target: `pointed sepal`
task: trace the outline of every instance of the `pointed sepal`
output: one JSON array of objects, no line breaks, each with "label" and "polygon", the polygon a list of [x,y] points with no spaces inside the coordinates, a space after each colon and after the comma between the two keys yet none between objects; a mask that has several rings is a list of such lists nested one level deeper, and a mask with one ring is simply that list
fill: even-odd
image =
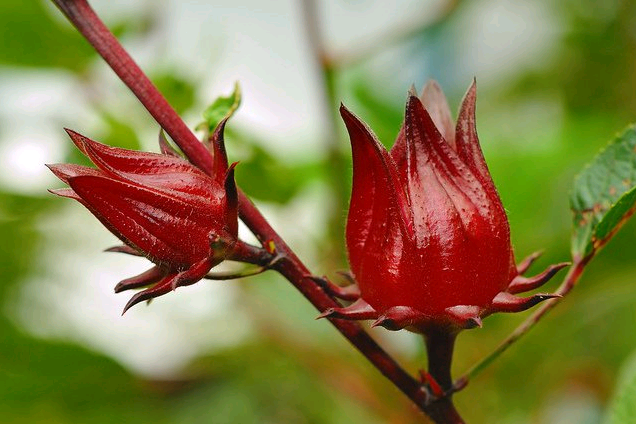
[{"label": "pointed sepal", "polygon": [[351,320],[359,320],[376,319],[378,315],[377,311],[363,299],[359,299],[347,307],[334,308],[330,308],[322,312],[316,319],[327,318],[331,318]]},{"label": "pointed sepal", "polygon": [[449,316],[453,325],[463,329],[469,329],[477,327],[482,327],[481,310],[478,306],[472,305],[456,305],[445,309],[445,311]]},{"label": "pointed sepal", "polygon": [[306,277],[307,278],[313,281],[317,284],[329,295],[343,300],[352,301],[358,300],[360,297],[360,292],[359,287],[355,284],[351,284],[347,286],[339,286],[330,281],[327,277],[310,276]]},{"label": "pointed sepal", "polygon": [[111,247],[104,250],[106,252],[124,253],[127,254],[135,256],[145,256],[139,251],[129,246],[124,244],[125,245],[120,245]]},{"label": "pointed sepal", "polygon": [[561,297],[559,294],[547,294],[543,293],[534,295],[529,297],[521,298],[507,292],[500,292],[493,300],[489,309],[488,314],[499,312],[513,313],[525,311],[530,308],[541,302],[549,299]]},{"label": "pointed sepal", "polygon": [[68,184],[69,179],[76,176],[85,175],[101,175],[100,171],[93,168],[87,167],[82,165],[70,164],[46,164],[47,168],[58,178],[65,183]]},{"label": "pointed sepal", "polygon": [[[205,277],[212,267],[220,261],[213,257],[204,259],[199,262],[194,264],[186,270],[177,274],[177,277],[172,280],[172,289],[174,290],[178,287],[182,287],[194,284]],[[225,254],[218,254],[221,258],[225,257]]]},{"label": "pointed sepal", "polygon": [[122,315],[126,313],[131,307],[141,302],[155,298],[173,291],[173,283],[174,279],[178,278],[178,274],[172,273],[167,275],[162,279],[151,287],[147,289],[137,293],[128,301],[123,310]]},{"label": "pointed sepal", "polygon": [[84,203],[82,199],[79,196],[73,189],[69,188],[62,188],[60,189],[48,189],[48,192],[55,195],[66,198],[70,198],[79,201],[80,203]]},{"label": "pointed sepal", "polygon": [[456,150],[455,141],[455,130],[451,115],[450,109],[446,98],[439,84],[433,80],[429,80],[424,87],[420,98],[425,108],[428,112],[435,125],[443,137],[453,150]]},{"label": "pointed sepal", "polygon": [[238,164],[238,162],[234,162],[228,167],[224,177],[223,185],[225,192],[225,198],[227,214],[225,217],[231,233],[236,235],[238,232],[238,221],[236,217],[238,214],[238,205],[239,201],[238,196],[238,189],[235,180],[235,168]]},{"label": "pointed sepal", "polygon": [[476,129],[475,107],[476,103],[476,81],[474,78],[472,83],[465,94],[461,104],[456,125],[455,133],[456,141],[456,149],[458,154],[474,173],[478,176],[482,183],[487,185],[490,189],[494,190],[494,185],[484,158],[480,145]]},{"label": "pointed sepal", "polygon": [[540,287],[548,281],[560,270],[570,265],[567,261],[562,263],[556,264],[549,266],[544,272],[532,277],[524,277],[520,275],[514,278],[508,287],[507,292],[514,294],[526,292]]},{"label": "pointed sepal", "polygon": [[138,288],[150,285],[156,283],[164,277],[168,273],[156,265],[148,270],[136,276],[125,279],[121,281],[114,287],[115,294],[126,290]]},{"label": "pointed sepal", "polygon": [[[183,159],[163,154],[144,152],[109,146],[93,140],[67,128],[67,133],[80,151],[84,154],[100,169],[105,172],[121,178],[144,183],[152,181],[156,175],[175,174],[183,175],[192,174],[194,178],[200,178],[204,175],[202,171]],[[78,175],[89,175],[85,171]],[[77,164],[69,166],[79,167]],[[89,168],[94,172],[98,172],[94,169]]]},{"label": "pointed sepal", "polygon": [[400,330],[404,328],[411,327],[415,329],[421,324],[427,321],[430,317],[411,307],[407,306],[396,306],[390,308],[380,315],[371,325],[372,327],[381,326],[388,330],[395,331]]},{"label": "pointed sepal", "polygon": [[228,171],[228,160],[224,140],[224,134],[225,126],[229,117],[226,117],[220,121],[214,131],[210,136],[208,140],[208,148],[213,156],[213,169],[214,177],[220,185],[225,177]]},{"label": "pointed sepal", "polygon": [[161,153],[168,156],[180,158],[181,157],[177,151],[171,146],[167,139],[163,130],[162,128],[159,133],[158,140],[159,145]]},{"label": "pointed sepal", "polygon": [[520,263],[516,265],[516,272],[520,275],[524,274],[537,259],[542,256],[543,252],[544,251],[536,251],[531,254],[523,259]]}]

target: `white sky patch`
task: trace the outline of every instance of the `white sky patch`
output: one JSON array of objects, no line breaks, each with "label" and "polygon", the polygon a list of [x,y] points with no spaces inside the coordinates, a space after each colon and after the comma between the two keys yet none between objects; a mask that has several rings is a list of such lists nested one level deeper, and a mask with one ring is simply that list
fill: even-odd
[{"label": "white sky patch", "polygon": [[458,79],[469,79],[476,75],[479,81],[488,84],[501,83],[501,79],[514,74],[521,68],[532,69],[550,64],[555,50],[549,47],[557,44],[557,40],[560,36],[559,32],[562,27],[546,9],[546,5],[541,2],[498,0],[481,0],[468,3],[462,10],[458,24],[454,27],[463,32],[457,39],[462,41],[458,49]]},{"label": "white sky patch", "polygon": [[47,141],[47,135],[30,132],[26,134],[10,133],[9,141],[0,145],[0,180],[0,186],[9,187],[14,191],[26,194],[44,194],[45,187],[52,182],[49,170],[43,164],[60,157],[58,150],[55,145]]},{"label": "white sky patch", "polygon": [[72,116],[74,120],[86,116],[87,122],[94,122],[98,119],[88,117],[81,96],[73,95],[77,89],[75,78],[70,73],[59,71],[25,70],[14,68],[0,68],[0,138],[0,186],[18,193],[29,194],[45,194],[45,189],[56,181],[44,164],[62,161],[67,147],[60,143],[66,138],[61,123]]},{"label": "white sky patch", "polygon": [[118,281],[138,274],[153,266],[148,260],[123,254],[102,252],[106,248],[121,243],[111,235],[81,206],[69,201],[69,205],[40,223],[41,229],[48,239],[45,251],[40,254],[42,268],[47,270],[46,276],[35,277],[26,282],[13,313],[23,326],[40,336],[75,340],[113,357],[136,372],[157,377],[172,375],[203,351],[231,346],[244,340],[251,332],[250,321],[237,305],[238,287],[228,282],[203,281],[192,286],[182,288],[154,300],[150,305],[138,304],[121,317],[123,307],[135,291],[116,294],[112,290]]}]

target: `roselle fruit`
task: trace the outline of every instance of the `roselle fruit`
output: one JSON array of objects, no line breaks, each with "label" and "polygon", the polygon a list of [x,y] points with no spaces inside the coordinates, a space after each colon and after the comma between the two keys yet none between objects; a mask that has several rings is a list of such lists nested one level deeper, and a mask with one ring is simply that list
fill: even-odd
[{"label": "roselle fruit", "polygon": [[67,132],[77,148],[95,164],[97,168],[68,164],[48,165],[54,174],[71,187],[49,191],[57,195],[74,199],[80,202],[112,233],[125,244],[108,250],[144,256],[155,264],[151,269],[137,276],[121,281],[115,288],[116,292],[148,286],[150,287],[134,295],[125,307],[124,312],[135,304],[167,293],[178,287],[192,284],[200,280],[216,265],[225,259],[232,251],[237,240],[238,226],[238,204],[233,167],[228,165],[223,142],[223,121],[211,139],[211,145],[214,155],[214,175],[210,176],[177,155],[160,136],[162,154],[142,152],[107,146],[69,130]]},{"label": "roselle fruit", "polygon": [[510,228],[503,206],[490,175],[479,144],[475,123],[476,86],[474,82],[468,89],[459,111],[457,123],[453,126],[447,102],[438,84],[432,80],[426,85],[420,98],[412,90],[407,101],[404,123],[392,149],[388,152],[365,124],[342,105],[340,111],[350,137],[353,157],[353,178],[351,199],[346,230],[346,238],[351,274],[358,287],[333,288],[333,292],[345,294],[344,298],[355,301],[348,307],[328,309],[321,316],[348,319],[375,319],[374,324],[393,330],[405,328],[425,334],[431,331],[456,331],[481,325],[482,318],[495,312],[519,312],[555,295],[537,294],[523,298],[514,295],[540,287],[567,263],[553,265],[536,277],[528,278],[521,276],[537,255],[532,256],[516,267],[510,239]]}]

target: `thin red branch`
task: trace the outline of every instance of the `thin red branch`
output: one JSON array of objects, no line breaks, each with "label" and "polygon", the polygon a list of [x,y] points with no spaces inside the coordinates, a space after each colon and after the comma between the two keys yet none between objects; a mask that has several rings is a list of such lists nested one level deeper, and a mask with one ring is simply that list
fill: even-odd
[{"label": "thin red branch", "polygon": [[[76,27],[135,95],[158,123],[173,139],[190,160],[206,172],[211,173],[212,158],[207,150],[196,137],[136,64],[91,8],[86,0],[51,0]],[[272,266],[287,279],[320,311],[340,305],[330,297],[309,277],[311,273],[270,225],[244,193],[239,192],[239,216],[263,244],[273,242],[281,259]],[[354,322],[332,319],[331,323],[384,375],[400,390],[412,400],[424,413],[428,413],[428,394],[421,384],[400,367],[398,363],[376,343],[360,325]]]}]

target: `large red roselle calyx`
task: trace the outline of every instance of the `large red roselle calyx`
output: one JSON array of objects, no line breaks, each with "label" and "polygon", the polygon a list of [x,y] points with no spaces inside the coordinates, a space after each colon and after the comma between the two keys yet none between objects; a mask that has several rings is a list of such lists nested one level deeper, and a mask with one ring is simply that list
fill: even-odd
[{"label": "large red roselle calyx", "polygon": [[431,81],[426,86],[420,99],[412,91],[407,102],[404,124],[392,149],[387,151],[363,122],[342,106],[341,113],[351,140],[353,159],[353,186],[346,235],[351,272],[359,290],[359,296],[352,295],[349,287],[346,298],[356,301],[348,307],[327,310],[322,316],[350,319],[376,319],[375,324],[394,330],[406,328],[425,333],[432,329],[445,328],[452,331],[481,325],[481,318],[495,312],[515,312],[524,310],[555,295],[541,294],[520,298],[513,295],[539,287],[567,264],[554,265],[534,278],[521,277],[536,255],[516,266],[511,245],[508,220],[482,154],[475,127],[476,88],[474,82],[465,94],[454,129],[445,97],[437,83]]},{"label": "large red roselle calyx", "polygon": [[156,265],[138,276],[121,281],[115,288],[115,292],[147,286],[152,286],[133,296],[123,311],[138,303],[167,293],[178,287],[192,284],[203,278],[213,267],[232,254],[238,235],[238,202],[233,169],[228,163],[223,144],[223,131],[225,122],[221,122],[212,138],[214,157],[213,176],[209,176],[171,151],[161,135],[160,140],[163,154],[148,153],[107,146],[87,138],[73,131],[67,130],[73,142],[98,168],[93,168],[71,164],[48,165],[53,173],[71,188],[49,190],[55,194],[80,201],[107,228],[126,245],[109,250],[145,256]]}]

